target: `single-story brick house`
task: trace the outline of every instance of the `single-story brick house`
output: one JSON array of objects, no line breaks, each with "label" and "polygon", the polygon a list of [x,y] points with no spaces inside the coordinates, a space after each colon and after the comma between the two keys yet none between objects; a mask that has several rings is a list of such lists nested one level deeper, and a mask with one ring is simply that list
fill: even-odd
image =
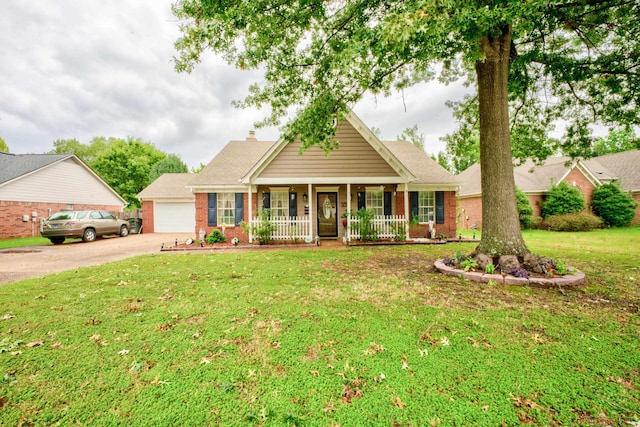
[{"label": "single-story brick house", "polygon": [[[410,238],[429,236],[429,220],[437,235],[456,236],[456,193],[459,180],[410,142],[382,142],[354,113],[350,113],[344,121],[338,125],[336,137],[340,147],[329,154],[314,146],[300,153],[300,141],[289,144],[283,139],[276,141],[258,141],[252,131],[246,140],[229,142],[213,160],[186,185],[195,198],[195,231],[197,236],[201,230],[208,234],[214,229],[223,230],[228,239],[236,237],[241,241],[253,241],[253,232],[246,233],[240,223],[256,223],[261,209],[268,208],[277,227],[271,236],[275,239],[346,239],[358,238],[354,220],[345,215],[364,207],[373,210],[380,237],[387,237],[400,228]],[[160,198],[142,198],[143,222],[147,221],[147,213]],[[412,225],[406,218],[414,218]],[[147,188],[140,195],[147,194]]]},{"label": "single-story brick house", "polygon": [[68,209],[78,210],[93,209],[120,213],[128,203],[78,157],[72,154],[15,154],[0,152],[0,238],[39,236],[40,220],[46,218],[53,212]]},{"label": "single-story brick house", "polygon": [[[606,183],[615,182],[619,184],[622,190],[630,193],[640,206],[640,150],[629,150],[629,151],[606,155],[589,159],[579,159],[573,160],[567,157],[549,157],[542,165],[536,166],[530,159],[521,165],[514,168],[514,177],[516,186],[528,196],[534,212],[534,217],[540,216],[542,205],[548,192],[554,184],[564,181],[568,184],[577,188],[584,194],[587,204],[587,210],[590,210],[593,190],[598,186]],[[465,229],[482,226],[482,205],[480,175],[480,164],[475,164],[458,175],[460,182],[460,188],[458,194],[459,223],[461,228]],[[634,222],[640,222],[640,208],[638,208]]]}]

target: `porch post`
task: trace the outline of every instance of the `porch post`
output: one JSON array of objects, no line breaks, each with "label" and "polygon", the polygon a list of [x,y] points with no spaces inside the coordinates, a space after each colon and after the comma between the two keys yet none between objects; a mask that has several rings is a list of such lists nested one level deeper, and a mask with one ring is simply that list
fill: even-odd
[{"label": "porch post", "polygon": [[405,232],[407,237],[410,238],[410,223],[409,204],[409,200],[408,183],[405,183],[404,188],[404,204],[405,226]]},{"label": "porch post", "polygon": [[253,217],[252,202],[252,186],[253,185],[249,184],[248,191],[248,205],[249,203],[248,210],[249,238],[249,243],[252,243],[252,231],[251,222]]},{"label": "porch post", "polygon": [[350,183],[347,183],[347,195],[346,193],[347,201],[347,226],[345,231],[346,235],[346,241],[350,243],[351,233],[350,220],[351,220],[350,216],[351,208],[351,187]]},{"label": "porch post", "polygon": [[313,214],[314,210],[313,205],[313,201],[314,199],[312,189],[312,184],[308,182],[308,190],[309,214],[309,238],[312,243],[314,241],[313,230]]}]

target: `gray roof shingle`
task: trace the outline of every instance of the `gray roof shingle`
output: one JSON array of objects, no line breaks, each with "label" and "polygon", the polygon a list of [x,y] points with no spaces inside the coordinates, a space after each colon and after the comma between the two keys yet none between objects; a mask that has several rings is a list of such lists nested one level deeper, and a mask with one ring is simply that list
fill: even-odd
[{"label": "gray roof shingle", "polygon": [[15,154],[0,152],[0,185],[35,171],[49,165],[73,156],[72,154]]},{"label": "gray roof shingle", "polygon": [[[619,183],[622,189],[626,191],[640,191],[640,150],[632,150],[624,152],[616,153],[579,161],[588,170],[591,175],[603,183],[614,180]],[[513,168],[516,186],[526,193],[540,193],[547,192],[553,184],[559,182],[568,171],[572,161],[570,157],[550,157],[541,165],[537,166],[529,159],[524,164]],[[458,175],[461,185],[459,193],[461,197],[481,194],[480,165],[476,163]]]},{"label": "gray roof shingle", "polygon": [[444,168],[429,156],[422,150],[410,142],[404,141],[383,141],[383,143],[396,157],[417,179],[416,184],[437,184],[455,185],[459,184],[459,179]]}]

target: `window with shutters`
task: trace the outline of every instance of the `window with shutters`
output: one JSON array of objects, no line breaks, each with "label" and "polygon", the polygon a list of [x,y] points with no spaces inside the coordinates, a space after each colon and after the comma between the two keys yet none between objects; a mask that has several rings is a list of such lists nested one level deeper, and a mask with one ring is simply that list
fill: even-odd
[{"label": "window with shutters", "polygon": [[279,190],[272,189],[271,194],[271,213],[272,217],[289,217],[289,194],[288,190],[279,191]]},{"label": "window with shutters", "polygon": [[233,225],[235,222],[235,193],[217,193],[217,224],[220,225],[224,224],[229,225]]},{"label": "window with shutters", "polygon": [[366,208],[372,210],[375,216],[384,216],[384,195],[383,191],[373,190],[367,189],[366,194]]},{"label": "window with shutters", "polygon": [[435,192],[424,191],[420,191],[418,194],[418,218],[419,222],[424,223],[435,220]]}]

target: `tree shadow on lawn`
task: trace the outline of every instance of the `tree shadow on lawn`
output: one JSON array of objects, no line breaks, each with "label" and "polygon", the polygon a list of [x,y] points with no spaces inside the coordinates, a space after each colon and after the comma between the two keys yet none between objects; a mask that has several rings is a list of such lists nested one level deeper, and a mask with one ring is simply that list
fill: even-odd
[{"label": "tree shadow on lawn", "polygon": [[391,281],[397,286],[402,286],[405,292],[418,293],[423,297],[426,305],[447,308],[464,308],[474,310],[542,309],[554,312],[598,313],[597,317],[604,315],[613,316],[622,322],[640,311],[640,293],[633,274],[638,274],[638,270],[606,264],[598,265],[571,261],[587,275],[587,284],[569,288],[544,288],[473,282],[441,274],[434,268],[434,263],[441,255],[414,248],[395,248],[396,250],[371,250],[369,256],[355,260],[351,259],[326,263],[325,267],[339,274],[347,280],[360,281],[365,277],[376,282],[381,286]]}]

